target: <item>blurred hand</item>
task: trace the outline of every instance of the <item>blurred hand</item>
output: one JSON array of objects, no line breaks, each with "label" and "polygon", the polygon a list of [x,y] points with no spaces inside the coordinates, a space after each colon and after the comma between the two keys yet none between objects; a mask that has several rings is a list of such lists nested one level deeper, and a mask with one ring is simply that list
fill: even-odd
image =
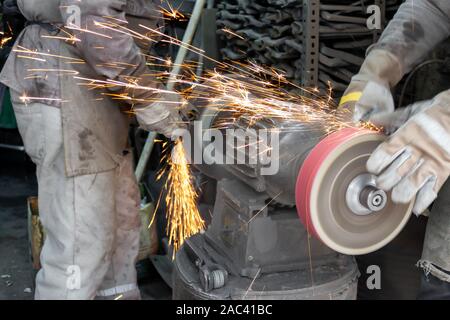
[{"label": "blurred hand", "polygon": [[385,86],[376,82],[370,81],[367,82],[359,80],[353,80],[341,99],[338,111],[340,116],[345,120],[357,123],[361,121],[366,121],[375,114],[380,113],[390,112],[394,111],[394,103],[392,95],[389,89]]},{"label": "blurred hand", "polygon": [[183,103],[183,99],[179,94],[173,93],[165,93],[155,102],[144,108],[135,109],[136,117],[141,128],[148,131],[154,131],[165,135],[167,138],[175,140],[182,134],[182,129],[186,129],[187,125],[182,119],[179,113],[179,110]]}]

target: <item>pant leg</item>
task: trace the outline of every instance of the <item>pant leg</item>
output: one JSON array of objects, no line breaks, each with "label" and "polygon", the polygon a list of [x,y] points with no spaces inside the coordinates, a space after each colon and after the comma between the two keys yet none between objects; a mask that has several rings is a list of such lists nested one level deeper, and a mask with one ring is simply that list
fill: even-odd
[{"label": "pant leg", "polygon": [[65,170],[60,109],[38,103],[26,105],[15,103],[14,107],[20,132],[27,152],[36,164],[39,189],[39,212],[46,236],[41,255],[42,268],[36,277],[36,299],[93,299],[111,264],[116,223],[115,204],[116,170],[97,174],[74,177],[66,177]]},{"label": "pant leg", "polygon": [[39,180],[40,187],[39,196],[41,219],[46,232],[46,237],[41,255],[42,270],[38,273],[36,281],[36,299],[93,299],[111,263],[113,248],[115,224],[113,191],[111,187],[114,182],[114,172],[109,172],[70,178],[66,178],[63,173],[63,161],[58,162],[62,165],[51,168],[42,168]]},{"label": "pant leg", "polygon": [[431,274],[426,275],[424,272],[421,276],[421,281],[419,294],[417,298],[419,300],[450,300],[450,282],[443,281],[436,277]]},{"label": "pant leg", "polygon": [[141,221],[139,212],[140,202],[140,194],[137,182],[134,174],[132,153],[130,152],[124,155],[123,161],[117,171],[116,186],[115,193],[117,226],[111,265],[101,286],[97,294],[99,299],[114,299],[116,298],[133,300],[140,299],[140,293],[137,284],[137,278],[135,265],[139,251],[139,245]]},{"label": "pant leg", "polygon": [[[418,264],[424,271],[424,276],[419,297],[432,296],[437,296],[450,298],[450,207],[450,180],[448,180],[440,191],[438,199],[435,201],[428,220],[423,249],[422,257]],[[438,285],[437,282],[444,282]]]}]

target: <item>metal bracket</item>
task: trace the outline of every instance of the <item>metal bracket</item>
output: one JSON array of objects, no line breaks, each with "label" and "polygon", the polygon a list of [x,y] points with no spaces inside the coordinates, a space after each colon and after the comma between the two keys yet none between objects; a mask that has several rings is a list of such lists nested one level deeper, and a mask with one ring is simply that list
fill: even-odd
[{"label": "metal bracket", "polygon": [[303,39],[304,51],[302,57],[302,85],[306,87],[315,87],[318,85],[319,63],[319,33],[320,11],[320,0],[303,0],[303,22],[304,26]]}]

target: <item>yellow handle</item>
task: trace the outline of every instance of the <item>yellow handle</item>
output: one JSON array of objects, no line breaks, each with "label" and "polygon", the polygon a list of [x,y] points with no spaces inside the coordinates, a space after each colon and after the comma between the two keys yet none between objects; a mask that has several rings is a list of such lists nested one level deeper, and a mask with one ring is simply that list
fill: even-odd
[{"label": "yellow handle", "polygon": [[342,97],[340,101],[339,106],[341,106],[349,102],[358,102],[362,95],[362,92],[352,92]]}]

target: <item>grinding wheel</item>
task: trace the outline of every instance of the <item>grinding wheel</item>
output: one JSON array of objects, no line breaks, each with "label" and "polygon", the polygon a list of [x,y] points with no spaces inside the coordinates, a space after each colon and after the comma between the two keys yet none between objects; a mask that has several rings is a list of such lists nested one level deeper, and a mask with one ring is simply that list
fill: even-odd
[{"label": "grinding wheel", "polygon": [[366,254],[378,250],[396,237],[407,223],[412,211],[413,202],[405,205],[392,203],[390,194],[376,188],[375,177],[366,172],[366,163],[372,152],[386,138],[381,134],[363,129],[345,128],[326,137],[312,150],[301,167],[296,186],[296,203],[299,216],[309,233],[315,236],[332,249],[343,254],[354,255]]}]

